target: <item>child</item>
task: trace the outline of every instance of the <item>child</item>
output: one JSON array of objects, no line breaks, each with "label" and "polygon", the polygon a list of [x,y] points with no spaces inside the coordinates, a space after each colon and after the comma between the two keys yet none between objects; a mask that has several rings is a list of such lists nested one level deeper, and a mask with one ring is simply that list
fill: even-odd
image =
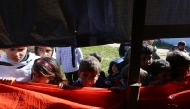
[{"label": "child", "polygon": [[[102,56],[100,54],[96,53],[93,53],[89,55],[92,56],[93,56],[98,59],[98,60],[101,64]],[[100,76],[105,80],[106,79],[105,72],[102,70],[100,70]]]},{"label": "child", "polygon": [[31,53],[27,53],[27,46],[22,46],[24,47],[16,47],[8,48],[4,50],[5,52],[5,54],[1,57],[0,61],[2,61],[7,62],[12,64],[14,66],[5,66],[1,65],[0,68],[0,76],[1,78],[12,77],[16,78],[16,81],[27,82],[31,81],[31,69],[35,59],[39,58],[39,56],[34,55],[36,54]]},{"label": "child", "polygon": [[[64,84],[62,85],[67,85],[67,80],[63,78],[63,74],[62,76],[60,66],[54,58],[50,57],[42,57],[40,58],[39,58],[35,60],[31,70],[32,72],[31,81],[34,82],[38,83],[51,84],[58,85],[60,83]],[[3,83],[9,84],[12,84],[14,80],[14,78],[3,78],[8,80],[7,81]]]},{"label": "child", "polygon": [[190,59],[188,55],[189,54],[187,54],[184,52],[175,51],[173,52],[169,52],[166,57],[166,60],[170,63],[172,74],[172,78],[175,79],[182,79],[186,77],[186,76],[189,72]]},{"label": "child", "polygon": [[160,59],[156,59],[158,60],[154,60],[150,66],[149,69],[149,73],[150,71],[151,77],[150,75],[151,80],[148,85],[150,86],[155,85],[159,85],[164,84],[172,80],[172,78],[170,68],[170,63],[167,61]]},{"label": "child", "polygon": [[56,56],[55,47],[43,46],[35,46],[34,49],[35,54],[38,56],[46,56],[56,58]]},{"label": "child", "polygon": [[[129,74],[129,65],[126,65],[123,69],[121,73],[122,75],[122,79],[118,82],[120,83],[117,83],[116,87],[111,87],[110,89],[114,91],[119,91],[121,87],[122,88],[126,88],[128,83],[126,82],[128,82]],[[142,84],[145,79],[145,77],[146,79],[148,75],[147,71],[144,70],[140,68],[139,81],[138,83]]]},{"label": "child", "polygon": [[185,41],[179,41],[178,44],[178,51],[182,51],[186,53],[187,51],[185,49],[186,44]]},{"label": "child", "polygon": [[[152,61],[153,47],[152,45],[149,45],[145,43],[142,44],[141,60],[141,64],[140,65],[142,66],[140,66],[142,69],[147,71],[149,66],[150,65]],[[130,58],[130,49],[126,54],[126,55],[124,59],[125,65],[129,64]],[[128,53],[129,51],[129,55]]]},{"label": "child", "polygon": [[123,58],[118,58],[118,59],[111,61],[109,66],[108,73],[109,74],[107,78],[108,79],[110,79],[119,75],[123,67],[124,67],[123,62],[124,62]]},{"label": "child", "polygon": [[169,51],[175,51],[179,48],[178,47],[177,45],[173,45],[171,50]]},{"label": "child", "polygon": [[89,87],[93,87],[104,88],[106,87],[103,79],[101,78],[99,78],[100,66],[100,64],[98,60],[93,56],[88,56],[86,57],[82,60],[81,61],[79,68],[78,73],[80,80],[77,80],[74,84],[73,82],[72,86]]},{"label": "child", "polygon": [[148,71],[149,66],[151,65],[152,61],[153,47],[150,45],[148,45],[144,43],[142,45],[141,60],[140,68],[142,68],[144,70]]},{"label": "child", "polygon": [[48,84],[52,84],[59,85],[57,84],[62,83],[66,84],[67,82],[67,80],[63,78],[63,74],[62,76],[60,66],[54,58],[50,57],[42,57],[40,58],[36,60],[35,60],[34,64],[32,68],[32,82],[43,83]]}]

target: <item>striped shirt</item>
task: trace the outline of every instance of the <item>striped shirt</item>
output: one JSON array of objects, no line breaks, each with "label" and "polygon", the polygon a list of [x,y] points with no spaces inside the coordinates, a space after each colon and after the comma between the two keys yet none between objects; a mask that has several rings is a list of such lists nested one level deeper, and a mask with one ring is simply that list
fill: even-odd
[{"label": "striped shirt", "polygon": [[66,73],[68,73],[76,71],[79,69],[79,65],[81,60],[83,59],[83,55],[81,50],[80,48],[76,48],[75,51],[75,67],[73,67],[72,62],[72,56],[71,47],[59,47],[57,52],[56,55],[56,59],[61,66],[62,64],[63,71]]}]

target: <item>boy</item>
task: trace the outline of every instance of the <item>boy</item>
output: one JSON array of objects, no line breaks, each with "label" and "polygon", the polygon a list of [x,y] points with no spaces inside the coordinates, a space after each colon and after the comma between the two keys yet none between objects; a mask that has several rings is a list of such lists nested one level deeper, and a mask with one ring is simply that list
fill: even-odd
[{"label": "boy", "polygon": [[[35,56],[37,55],[31,53],[27,53],[27,46],[22,46],[24,47],[14,47],[3,50],[5,51],[5,54],[1,57],[0,61],[2,61],[7,62],[12,64],[14,66],[5,66],[1,65],[0,68],[1,69],[0,72],[0,78],[3,78],[12,77],[16,78],[16,81],[27,82],[31,81],[31,69],[35,59],[39,58],[39,56]],[[7,79],[3,80],[6,81],[6,80]]]},{"label": "boy", "polygon": [[[96,53],[92,53],[92,54],[89,55],[92,56],[93,56],[98,59],[98,60],[101,64],[102,58],[102,56],[100,54]],[[100,76],[103,77],[101,78],[105,80],[106,78],[105,72],[102,70],[100,70]]]},{"label": "boy", "polygon": [[181,79],[185,78],[188,73],[189,73],[190,59],[188,55],[189,54],[184,53],[186,52],[175,51],[174,52],[170,52],[167,54],[166,61],[168,61],[170,63],[172,74],[172,78],[175,79]]},{"label": "boy", "polygon": [[[152,45],[149,45],[145,43],[142,44],[141,60],[141,68],[147,71],[148,67],[151,63],[152,61],[153,47]],[[129,59],[130,55],[129,57],[130,53],[130,49],[129,51],[129,55],[127,51],[125,58],[124,57],[124,61],[125,65],[129,64],[130,58]]]},{"label": "boy", "polygon": [[186,44],[185,41],[179,41],[178,44],[178,51],[182,51],[186,53],[187,51],[185,49]]},{"label": "boy", "polygon": [[155,85],[160,85],[168,82],[172,80],[172,78],[170,68],[170,63],[167,61],[161,59],[157,59],[156,61],[155,59],[149,67],[149,71],[151,75],[150,78],[151,80],[148,85],[150,86]]},{"label": "boy", "polygon": [[90,87],[95,87],[104,88],[106,87],[103,79],[101,78],[99,78],[100,66],[101,66],[98,60],[93,56],[88,56],[86,57],[82,60],[81,61],[79,68],[78,73],[80,80],[77,80],[74,84],[73,82],[72,86]]}]

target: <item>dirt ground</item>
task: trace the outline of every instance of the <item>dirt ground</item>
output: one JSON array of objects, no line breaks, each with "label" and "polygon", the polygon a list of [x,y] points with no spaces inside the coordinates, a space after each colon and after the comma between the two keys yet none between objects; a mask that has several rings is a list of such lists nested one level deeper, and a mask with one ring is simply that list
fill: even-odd
[{"label": "dirt ground", "polygon": [[[169,49],[157,48],[157,53],[160,55],[161,59],[165,59],[168,51],[169,51]],[[114,44],[116,43],[112,44],[107,44],[114,47],[119,47],[120,44]]]}]

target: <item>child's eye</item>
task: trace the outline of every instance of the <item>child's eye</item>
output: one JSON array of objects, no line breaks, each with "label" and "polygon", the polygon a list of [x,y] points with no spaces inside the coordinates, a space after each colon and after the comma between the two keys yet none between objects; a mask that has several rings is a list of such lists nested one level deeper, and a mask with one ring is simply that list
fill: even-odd
[{"label": "child's eye", "polygon": [[42,49],[38,49],[40,52],[44,50]]},{"label": "child's eye", "polygon": [[25,49],[21,48],[23,49],[18,49],[18,51],[23,51]]},{"label": "child's eye", "polygon": [[47,53],[51,52],[51,50],[46,50]]},{"label": "child's eye", "polygon": [[13,48],[8,49],[11,51],[12,51],[16,50]]}]

